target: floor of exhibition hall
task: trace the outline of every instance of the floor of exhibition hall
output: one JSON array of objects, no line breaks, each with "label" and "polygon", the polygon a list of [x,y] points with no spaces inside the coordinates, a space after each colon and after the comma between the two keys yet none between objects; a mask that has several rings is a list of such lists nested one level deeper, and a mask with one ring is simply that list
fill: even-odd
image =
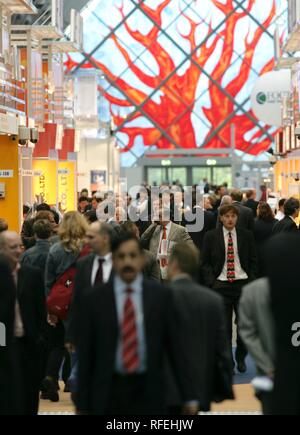
[{"label": "floor of exhibition hall", "polygon": [[[247,384],[243,385],[240,385],[235,385],[234,389],[236,400],[234,401],[229,401],[218,405],[214,404],[210,413],[217,414],[260,414],[261,409],[260,404],[253,394],[252,386]],[[57,414],[63,414],[70,415],[75,413],[74,408],[70,398],[70,394],[64,393],[60,393],[60,403],[52,403],[48,401],[41,401],[40,408],[40,415]]]},{"label": "floor of exhibition hall", "polygon": [[[244,374],[236,374],[234,381],[234,387],[235,401],[227,401],[220,404],[213,404],[211,411],[211,414],[245,414],[255,415],[261,413],[261,409],[260,402],[255,397],[253,388],[251,385],[251,381],[255,376],[255,367],[252,359],[248,355],[247,360],[248,371]],[[69,394],[62,392],[64,388],[61,382],[60,389],[60,402],[56,403],[52,403],[44,400],[40,402],[40,414],[64,414],[69,415],[75,413],[74,407]]]}]

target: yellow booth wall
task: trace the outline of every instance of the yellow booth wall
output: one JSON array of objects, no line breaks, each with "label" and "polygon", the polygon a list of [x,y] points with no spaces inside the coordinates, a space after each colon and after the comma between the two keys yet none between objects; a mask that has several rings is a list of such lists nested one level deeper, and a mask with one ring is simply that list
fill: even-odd
[{"label": "yellow booth wall", "polygon": [[9,230],[20,232],[20,200],[21,202],[19,191],[19,169],[18,146],[18,140],[14,141],[9,137],[4,135],[0,137],[0,170],[13,170],[13,178],[0,178],[0,183],[5,183],[5,199],[0,199],[0,217],[6,220],[9,226]]}]

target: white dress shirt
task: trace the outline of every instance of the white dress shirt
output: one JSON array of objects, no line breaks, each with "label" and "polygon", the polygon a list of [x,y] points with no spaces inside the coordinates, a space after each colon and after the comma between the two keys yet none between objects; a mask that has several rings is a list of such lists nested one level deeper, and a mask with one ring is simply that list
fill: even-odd
[{"label": "white dress shirt", "polygon": [[101,257],[96,255],[93,264],[92,272],[91,277],[91,282],[92,286],[94,286],[99,266],[99,260],[102,259],[104,260],[102,267],[103,267],[103,281],[104,283],[108,282],[109,279],[111,274],[112,266],[112,254],[110,253],[103,257]]},{"label": "white dress shirt", "polygon": [[224,227],[223,226],[223,230],[225,245],[225,261],[223,269],[221,274],[218,278],[219,281],[228,281],[227,274],[227,257],[228,245],[229,233],[231,232],[233,243],[234,248],[235,268],[235,280],[247,280],[248,276],[246,272],[242,269],[241,265],[238,251],[237,234],[236,229],[231,230],[233,231],[229,231]]},{"label": "white dress shirt", "polygon": [[280,221],[284,219],[285,215],[281,210],[279,210],[276,215],[275,218],[276,220]]}]

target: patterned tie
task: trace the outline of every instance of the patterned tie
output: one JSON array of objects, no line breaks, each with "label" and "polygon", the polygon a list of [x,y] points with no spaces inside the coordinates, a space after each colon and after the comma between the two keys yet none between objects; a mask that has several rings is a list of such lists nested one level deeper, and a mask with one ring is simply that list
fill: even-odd
[{"label": "patterned tie", "polygon": [[103,258],[99,258],[98,262],[99,264],[95,280],[94,285],[95,285],[99,283],[103,283],[103,265],[105,261]]},{"label": "patterned tie", "polygon": [[227,276],[228,282],[233,283],[236,277],[235,274],[235,263],[234,250],[234,246],[231,232],[229,232],[228,237],[228,241],[227,260]]},{"label": "patterned tie", "polygon": [[132,289],[127,289],[127,298],[125,302],[124,309],[124,314],[121,333],[122,335],[122,358],[124,370],[128,373],[132,373],[136,372],[140,364],[138,352],[138,337],[136,321],[136,315],[134,305],[132,301],[131,295],[133,291]]},{"label": "patterned tie", "polygon": [[[163,230],[163,234],[161,243],[160,248],[160,254],[162,251],[162,242],[163,240],[167,240],[167,231],[166,226],[162,226]],[[167,266],[167,260],[168,259],[164,258],[162,259],[161,260],[161,267],[163,268]]]}]

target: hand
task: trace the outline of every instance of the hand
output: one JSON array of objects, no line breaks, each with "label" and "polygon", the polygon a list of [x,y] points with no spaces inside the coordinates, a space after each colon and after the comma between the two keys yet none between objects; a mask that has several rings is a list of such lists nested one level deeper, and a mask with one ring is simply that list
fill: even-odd
[{"label": "hand", "polygon": [[50,314],[48,314],[47,320],[48,324],[52,326],[52,327],[56,327],[56,326],[58,322],[58,317],[54,315]]},{"label": "hand", "polygon": [[65,347],[66,349],[70,354],[75,352],[76,349],[73,343],[65,343]]},{"label": "hand", "polygon": [[182,415],[198,415],[199,409],[199,405],[197,404],[186,404],[188,405],[184,405],[182,409]]}]

